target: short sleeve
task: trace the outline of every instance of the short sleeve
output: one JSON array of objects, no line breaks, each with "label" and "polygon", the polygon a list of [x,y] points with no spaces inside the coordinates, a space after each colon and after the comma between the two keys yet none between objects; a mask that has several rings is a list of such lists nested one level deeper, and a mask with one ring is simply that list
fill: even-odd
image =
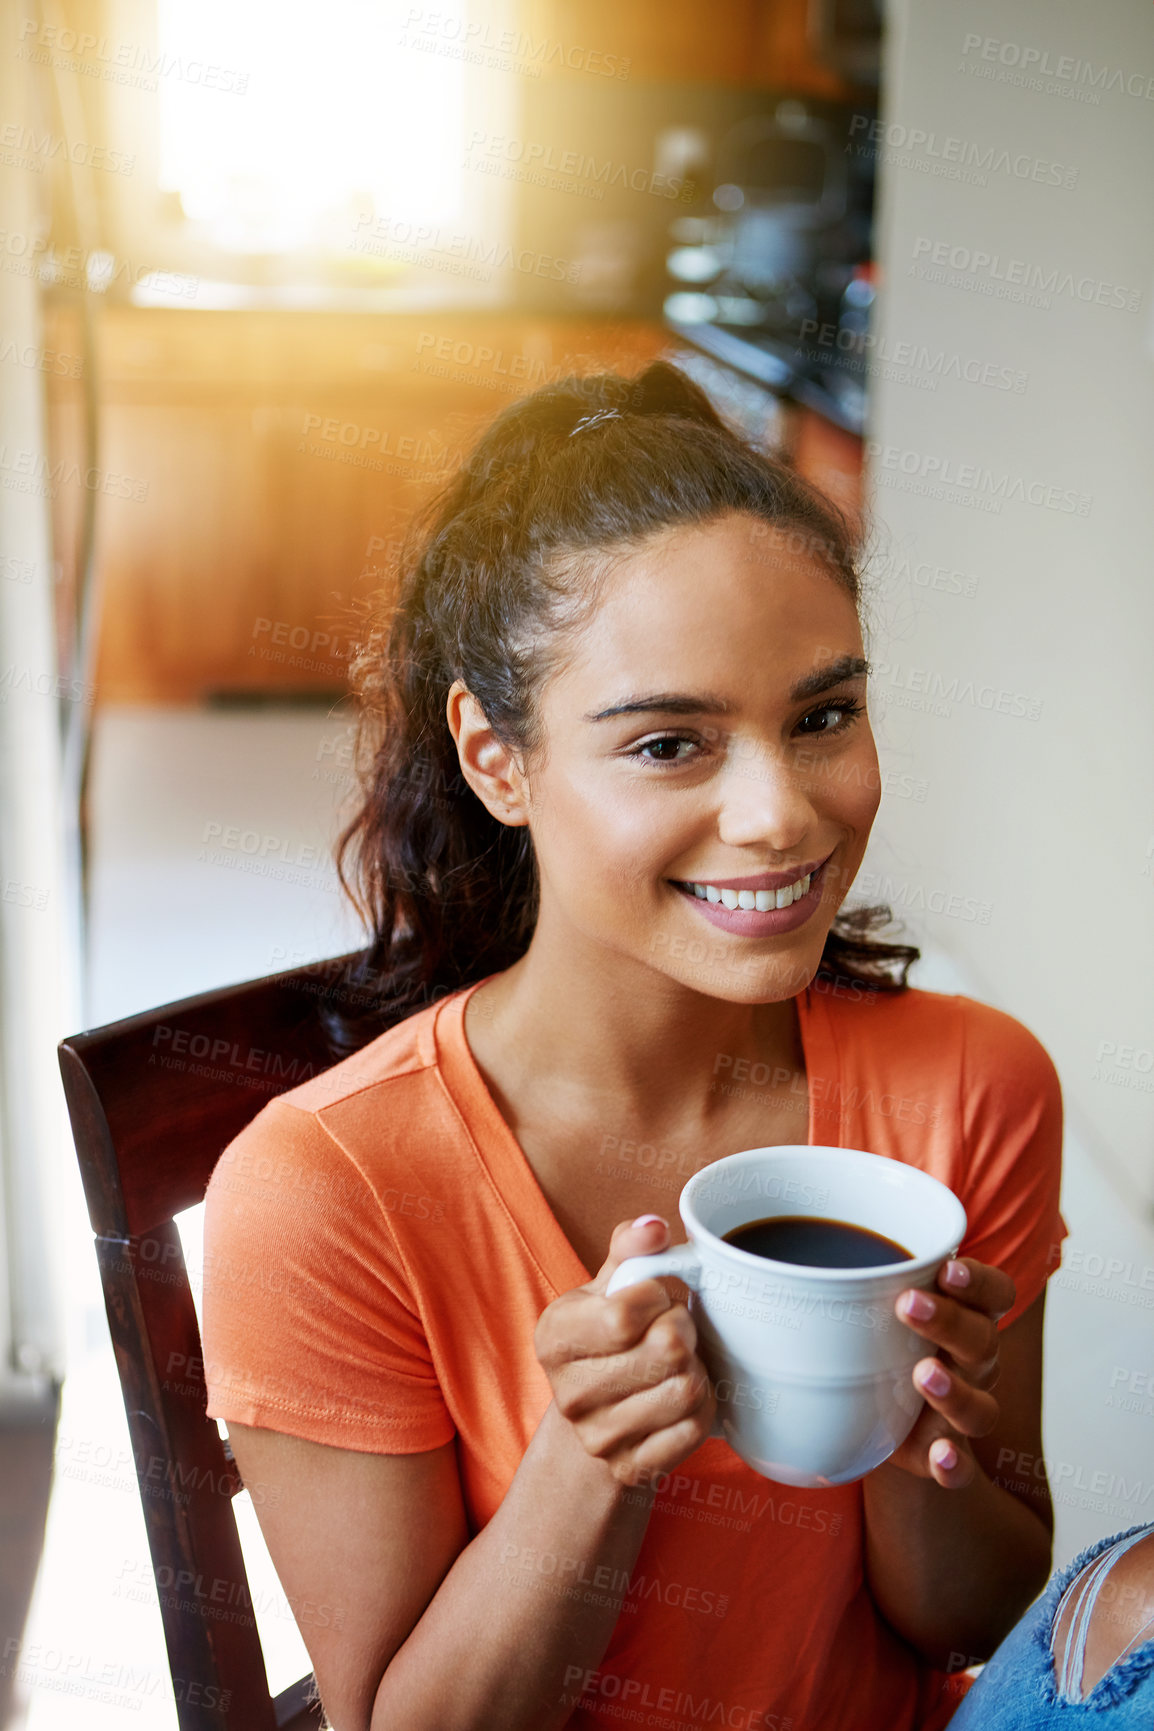
[{"label": "short sleeve", "polygon": [[1002,1012],[965,998],[961,1104],[966,1153],[965,1180],[960,1195],[970,1224],[962,1253],[1005,1270],[1015,1281],[1017,1292],[1014,1307],[1001,1322],[1003,1329],[1018,1319],[1041,1293],[1050,1274],[1058,1268],[1066,1230],[1059,1208],[1063,1114],[1060,1084],[1053,1062],[1039,1041],[1019,1022]]},{"label": "short sleeve", "polygon": [[368,1453],[414,1453],[442,1446],[455,1434],[387,1217],[358,1167],[313,1114],[280,1100],[270,1102],[227,1148],[214,1170],[206,1195],[204,1242],[203,1350],[209,1416],[285,1432],[322,1443]]}]

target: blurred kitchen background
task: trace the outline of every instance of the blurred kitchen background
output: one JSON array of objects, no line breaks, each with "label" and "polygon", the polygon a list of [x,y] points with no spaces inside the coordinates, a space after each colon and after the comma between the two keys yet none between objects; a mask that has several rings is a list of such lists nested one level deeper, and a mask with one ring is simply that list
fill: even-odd
[{"label": "blurred kitchen background", "polygon": [[[192,993],[352,948],[359,931],[337,893],[328,851],[353,788],[346,669],[413,511],[446,478],[480,427],[514,397],[562,375],[675,358],[751,437],[785,453],[866,523],[874,699],[886,797],[856,895],[889,901],[925,954],[915,982],[996,1002],[1032,1027],[1059,1065],[1069,1114],[1066,1265],[1051,1284],[1045,1444],[1057,1500],[1059,1563],[1092,1538],[1154,1517],[1154,820],[1152,547],[1154,15],[1120,0],[1060,10],[1035,0],[816,0],[481,0],[332,0],[323,8],[258,0],[0,0],[0,1164],[0,1524],[10,1562],[0,1594],[0,1723],[31,1727],[172,1726],[174,1711],[131,1456],[53,1048],[62,1035]],[[275,1687],[304,1668],[300,1639],[242,1508]]]}]

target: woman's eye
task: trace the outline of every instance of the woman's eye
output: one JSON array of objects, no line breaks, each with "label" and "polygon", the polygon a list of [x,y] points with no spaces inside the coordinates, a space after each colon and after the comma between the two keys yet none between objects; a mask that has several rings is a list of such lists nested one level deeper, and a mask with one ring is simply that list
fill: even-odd
[{"label": "woman's eye", "polygon": [[861,713],[863,706],[853,698],[828,702],[807,713],[798,724],[798,731],[810,734],[831,734],[839,731]]},{"label": "woman's eye", "polygon": [[698,742],[685,736],[668,735],[649,739],[637,746],[631,754],[643,758],[647,761],[664,762],[677,762],[686,761]]}]

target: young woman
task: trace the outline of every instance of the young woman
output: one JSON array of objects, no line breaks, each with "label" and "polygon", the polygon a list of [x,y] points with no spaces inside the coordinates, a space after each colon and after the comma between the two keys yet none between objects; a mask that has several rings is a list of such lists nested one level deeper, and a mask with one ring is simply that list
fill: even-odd
[{"label": "young woman", "polygon": [[[373,746],[363,809],[345,839],[374,939],[356,990],[373,1007],[353,1055],[269,1105],[222,1157],[207,1195],[204,1333],[210,1414],[224,1419],[336,1731],[747,1727],[770,1731],[931,1731],[962,1698],[956,1673],[990,1653],[1047,1579],[1051,1524],[1039,1429],[1043,1290],[1064,1233],[1057,1209],[1061,1107],[1053,1065],[1024,1027],[989,1007],[904,986],[912,949],[875,940],[869,918],[839,916],[880,803],[851,532],[837,511],[784,465],[743,445],[680,372],[658,364],[631,381],[609,375],[547,388],[501,415],[438,505],[403,575],[386,636],[360,667]],[[913,1377],[927,1404],[907,1442],[861,1484],[796,1491],[759,1477],[709,1432],[715,1406],[680,1289],[655,1279],[605,1298],[616,1264],[682,1237],[676,1196],[694,1170],[732,1151],[775,1143],[850,1145],[918,1165],[951,1185],[967,1209],[969,1237],[932,1296],[905,1293],[897,1310],[926,1343]]]}]

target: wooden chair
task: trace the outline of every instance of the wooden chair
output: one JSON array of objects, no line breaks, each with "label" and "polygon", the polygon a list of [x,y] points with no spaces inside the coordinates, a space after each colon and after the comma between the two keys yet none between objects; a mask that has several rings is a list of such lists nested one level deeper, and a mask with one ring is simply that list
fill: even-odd
[{"label": "wooden chair", "polygon": [[190,998],[64,1040],[59,1049],[64,1087],[86,1196],[137,1471],[181,1731],[298,1731],[323,1724],[312,1675],[271,1697],[232,1502],[242,1485],[229,1448],[208,1416],[198,1324],[174,1216],[201,1200],[221,1151],[268,1099],[333,1063],[317,1013],[349,957],[341,958]]}]

